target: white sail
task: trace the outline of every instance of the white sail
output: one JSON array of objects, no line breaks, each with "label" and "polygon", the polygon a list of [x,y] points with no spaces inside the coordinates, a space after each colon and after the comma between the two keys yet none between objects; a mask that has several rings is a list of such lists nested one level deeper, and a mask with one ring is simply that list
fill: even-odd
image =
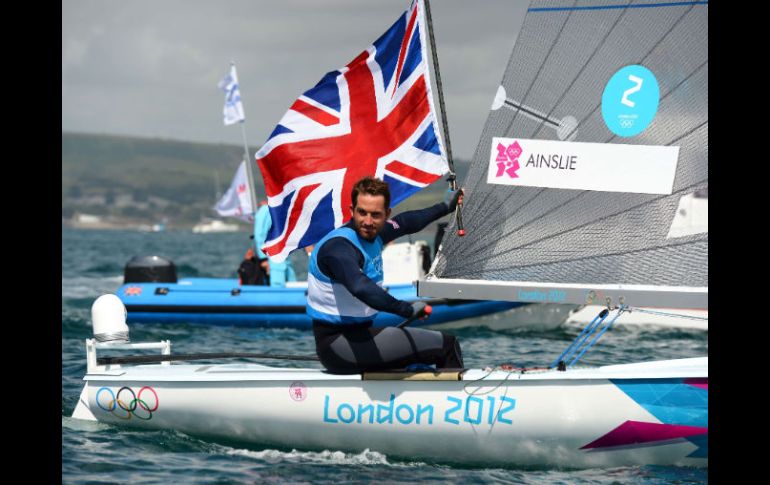
[{"label": "white sail", "polygon": [[247,222],[254,222],[254,210],[252,206],[248,179],[247,175],[246,162],[242,161],[239,165],[228,189],[215,205],[214,209],[220,216],[237,218]]},{"label": "white sail", "polygon": [[552,0],[531,4],[493,104],[466,180],[463,213],[466,237],[457,237],[450,226],[430,275],[419,284],[419,295],[558,303],[626,305],[675,308],[708,308],[708,4],[704,2],[621,2]]}]

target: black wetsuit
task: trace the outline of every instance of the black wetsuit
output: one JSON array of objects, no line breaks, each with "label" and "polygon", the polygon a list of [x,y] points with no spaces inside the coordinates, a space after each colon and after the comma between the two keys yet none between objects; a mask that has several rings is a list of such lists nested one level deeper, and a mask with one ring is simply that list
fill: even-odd
[{"label": "black wetsuit", "polygon": [[[356,373],[367,371],[403,368],[412,364],[422,364],[435,365],[439,368],[463,368],[460,346],[455,337],[436,331],[408,327],[401,329],[394,327],[374,328],[371,321],[354,324],[335,324],[314,320],[313,325],[317,353],[323,365],[333,373]],[[405,318],[411,317],[413,310],[411,304],[394,298],[370,279],[362,272],[364,257],[352,243],[340,236],[329,240],[321,246],[317,255],[318,267],[327,276],[346,287],[350,293],[375,310],[397,314]],[[385,244],[401,236],[418,232],[431,222],[449,213],[447,204],[440,203],[425,209],[405,212],[387,221],[383,229],[378,235]],[[354,229],[352,220],[347,225]]]}]

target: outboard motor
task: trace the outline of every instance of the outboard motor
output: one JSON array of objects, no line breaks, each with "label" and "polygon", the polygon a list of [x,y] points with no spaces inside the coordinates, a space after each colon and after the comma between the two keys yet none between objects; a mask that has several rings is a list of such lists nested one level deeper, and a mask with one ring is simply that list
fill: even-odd
[{"label": "outboard motor", "polygon": [[124,274],[124,283],[160,282],[167,283],[177,283],[177,275],[175,266],[172,261],[162,257],[156,256],[135,256],[125,265]]}]

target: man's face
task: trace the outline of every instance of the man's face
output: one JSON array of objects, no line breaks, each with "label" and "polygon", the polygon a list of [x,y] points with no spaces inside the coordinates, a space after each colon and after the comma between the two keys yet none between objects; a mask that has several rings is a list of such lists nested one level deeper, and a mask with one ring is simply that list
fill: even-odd
[{"label": "man's face", "polygon": [[362,238],[369,241],[373,241],[382,229],[387,219],[390,215],[391,209],[385,207],[385,198],[381,195],[373,195],[362,193],[358,195],[356,205],[350,207],[352,217],[356,231]]}]

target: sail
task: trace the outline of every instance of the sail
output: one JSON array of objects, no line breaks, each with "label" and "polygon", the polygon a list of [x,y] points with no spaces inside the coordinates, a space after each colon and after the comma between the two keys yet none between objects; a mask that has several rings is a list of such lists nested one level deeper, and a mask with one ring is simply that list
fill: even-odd
[{"label": "sail", "polygon": [[678,308],[707,308],[708,266],[708,2],[543,0],[531,3],[494,100],[463,186],[466,192],[463,214],[467,236],[460,238],[449,228],[429,276],[419,283],[419,295],[563,303],[621,304]]},{"label": "sail", "polygon": [[252,208],[247,171],[246,162],[242,161],[237,169],[230,186],[224,195],[218,200],[213,209],[221,216],[238,218],[246,222],[254,222],[254,211]]}]

